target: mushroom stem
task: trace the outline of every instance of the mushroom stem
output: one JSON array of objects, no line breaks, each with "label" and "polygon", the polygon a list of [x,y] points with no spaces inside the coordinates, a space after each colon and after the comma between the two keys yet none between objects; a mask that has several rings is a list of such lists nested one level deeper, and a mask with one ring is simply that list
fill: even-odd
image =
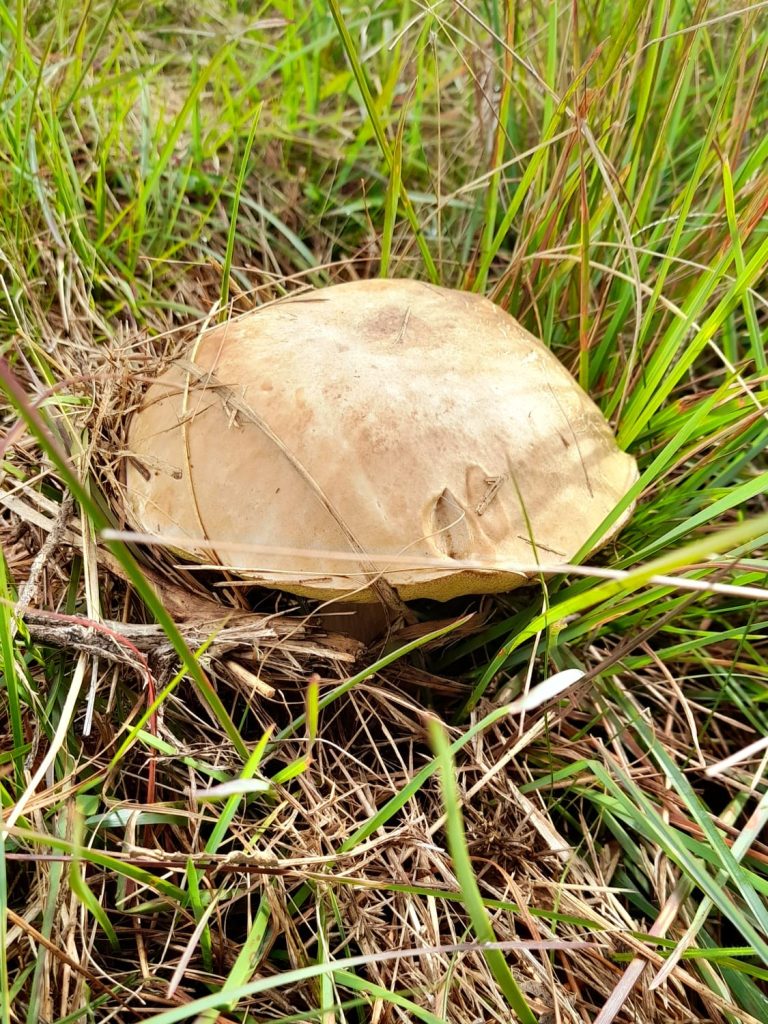
[{"label": "mushroom stem", "polygon": [[337,600],[323,605],[321,610],[314,615],[312,620],[330,632],[346,635],[368,644],[381,637],[397,623],[392,621],[391,611],[380,602],[364,603]]}]

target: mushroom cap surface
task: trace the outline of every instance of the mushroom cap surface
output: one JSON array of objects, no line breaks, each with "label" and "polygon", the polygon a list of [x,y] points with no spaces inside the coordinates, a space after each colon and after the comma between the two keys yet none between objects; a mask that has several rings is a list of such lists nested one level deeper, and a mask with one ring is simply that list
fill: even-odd
[{"label": "mushroom cap surface", "polygon": [[[311,597],[376,600],[369,581],[377,570],[404,600],[509,590],[527,581],[526,572],[462,567],[462,562],[562,563],[573,557],[637,479],[635,459],[620,450],[602,413],[550,351],[512,317],[484,297],[413,281],[371,280],[334,286],[282,300],[203,333],[187,356],[175,362],[151,384],[129,427],[125,511],[137,530],[173,537],[176,548],[196,560],[216,561],[253,583]],[[630,507],[594,547],[604,544],[632,513]],[[200,537],[223,547],[214,554],[194,545]],[[308,559],[280,549],[313,550],[319,555]]]}]

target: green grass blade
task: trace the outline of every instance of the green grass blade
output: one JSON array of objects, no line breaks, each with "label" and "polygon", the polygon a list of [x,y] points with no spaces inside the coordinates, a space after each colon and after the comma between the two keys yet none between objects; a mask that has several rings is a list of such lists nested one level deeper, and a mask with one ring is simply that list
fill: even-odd
[{"label": "green grass blade", "polygon": [[403,143],[406,107],[404,107],[399,120],[392,153],[392,161],[386,193],[384,212],[384,219],[381,242],[381,255],[379,276],[385,278],[389,276],[390,263],[399,202],[402,189],[402,175]]},{"label": "green grass blade", "polygon": [[237,237],[237,222],[241,196],[246,177],[247,170],[261,115],[261,106],[254,113],[251,126],[240,163],[240,167],[232,202],[222,278],[220,298],[220,307],[222,314],[226,316],[229,299],[230,279],[235,242]]},{"label": "green grass blade", "polygon": [[[393,168],[393,154],[363,67],[341,10],[339,0],[328,0],[330,9],[346,54],[351,66],[378,144],[390,175]],[[407,190],[403,184],[400,191],[400,198],[405,214],[414,233],[428,276],[433,283],[439,283],[438,272]]]},{"label": "green grass blade", "polygon": [[[430,738],[436,758],[440,766],[440,777],[446,820],[445,828],[453,865],[476,939],[482,945],[495,942],[496,938],[478,886],[467,847],[454,766],[447,735],[440,723],[433,719],[430,723]],[[497,949],[489,949],[483,954],[511,1009],[522,1024],[537,1024],[536,1019],[512,974],[502,951]]]}]

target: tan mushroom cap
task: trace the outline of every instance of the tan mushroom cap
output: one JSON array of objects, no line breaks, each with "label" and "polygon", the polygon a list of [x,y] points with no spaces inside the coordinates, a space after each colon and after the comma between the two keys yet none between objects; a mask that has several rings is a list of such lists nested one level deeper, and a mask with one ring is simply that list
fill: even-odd
[{"label": "tan mushroom cap", "polygon": [[[552,354],[508,314],[477,295],[410,281],[373,280],[340,285],[284,300],[204,333],[186,359],[178,361],[151,385],[129,428],[126,494],[128,516],[137,530],[176,537],[178,549],[199,560],[217,560],[253,583],[315,598],[376,599],[368,584],[375,567],[404,600],[509,590],[527,579],[519,572],[452,567],[451,562],[560,563],[572,558],[638,477],[634,459],[620,450],[602,413]],[[310,560],[290,553],[234,550],[224,543],[326,552]],[[199,537],[223,544],[215,556],[194,546]],[[629,518],[629,508],[600,543],[604,543]],[[332,557],[336,551],[361,557],[359,561]],[[408,556],[388,565],[383,555]]]}]

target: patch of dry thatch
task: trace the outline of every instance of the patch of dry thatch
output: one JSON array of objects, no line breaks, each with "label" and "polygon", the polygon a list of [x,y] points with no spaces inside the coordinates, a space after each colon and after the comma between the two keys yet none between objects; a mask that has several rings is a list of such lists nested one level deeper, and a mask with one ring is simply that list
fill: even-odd
[{"label": "patch of dry thatch", "polygon": [[[256,978],[313,961],[320,943],[336,958],[361,953],[372,960],[359,974],[389,991],[403,990],[438,1016],[457,1022],[505,1019],[506,1007],[479,951],[435,951],[434,947],[465,944],[470,937],[442,832],[442,804],[434,777],[392,819],[345,855],[337,853],[358,827],[405,786],[430,756],[423,726],[435,691],[413,685],[413,669],[398,666],[359,686],[325,714],[317,740],[294,739],[276,743],[262,769],[267,778],[305,756],[308,770],[237,815],[226,844],[213,856],[204,849],[219,808],[194,797],[207,780],[192,764],[237,774],[238,758],[212,724],[188,683],[165,702],[157,735],[177,748],[173,757],[157,756],[154,803],[146,804],[147,754],[136,749],[109,773],[119,728],[137,719],[146,699],[132,658],[97,630],[57,617],[73,552],[63,543],[39,575],[37,608],[23,618],[34,642],[98,657],[97,711],[91,736],[82,737],[83,706],[78,711],[68,780],[37,789],[29,818],[41,834],[57,808],[66,811],[72,790],[87,772],[98,778],[102,810],[127,814],[126,824],[92,834],[102,850],[180,885],[191,864],[199,868],[205,889],[216,894],[216,909],[209,919],[210,953],[204,956],[191,911],[157,899],[144,886],[117,885],[115,876],[92,865],[84,876],[108,911],[121,943],[119,956],[110,948],[69,887],[59,882],[60,897],[45,961],[45,1004],[52,1014],[81,1004],[86,983],[112,1020],[129,1021],[199,995],[225,981],[262,906],[269,909],[269,928],[253,965]],[[541,800],[522,796],[519,786],[527,780],[526,751],[532,745],[541,753],[541,722],[520,737],[516,721],[503,720],[465,748],[458,767],[469,846],[485,897],[521,908],[494,910],[493,925],[499,942],[559,942],[556,951],[509,950],[513,971],[542,1021],[580,1021],[603,1002],[622,973],[612,954],[646,950],[630,933],[639,926],[610,887],[612,863],[581,856],[558,831]],[[227,707],[247,708],[248,732],[254,740],[265,728],[286,725],[303,706],[305,678],[322,663],[327,682],[344,677],[360,651],[325,636],[313,636],[299,616],[238,617],[219,633],[206,664]],[[50,893],[51,873],[61,864],[31,841],[12,863],[9,959],[16,977],[42,953],[36,922]],[[126,613],[107,625],[161,665],[167,652],[154,627],[140,624],[140,612],[106,568],[100,590]],[[264,1020],[317,1007],[319,985],[308,981],[240,1004]],[[17,516],[6,522],[6,553],[16,580],[26,579],[45,533]],[[665,998],[670,1020],[690,1019],[691,994],[705,995],[714,1021],[719,1017],[710,994],[688,973],[689,991],[677,980]],[[638,990],[616,1020],[657,1022],[659,1004]],[[573,742],[573,722],[551,721],[550,744]],[[275,691],[261,692],[231,670],[232,657]],[[172,820],[138,828],[130,815],[154,810]],[[594,924],[553,924],[537,913],[543,909]],[[377,1000],[370,1019],[394,1020],[391,1004]],[[376,955],[411,949],[425,953],[377,963]],[[30,715],[28,726],[41,754],[44,741]],[[61,537],[76,539],[77,523],[69,522]],[[182,977],[168,997],[168,985],[182,966]],[[168,655],[165,677],[177,667]],[[199,624],[186,634],[196,642]],[[415,668],[418,684],[428,676]]]},{"label": "patch of dry thatch", "polygon": [[[425,727],[428,715],[446,713],[469,691],[465,680],[436,675],[419,659],[401,660],[362,682],[323,712],[318,736],[294,735],[272,743],[259,774],[268,780],[303,761],[303,770],[274,786],[270,795],[241,802],[219,849],[206,848],[222,806],[196,796],[218,777],[237,777],[243,762],[218,728],[189,679],[180,682],[149,726],[157,745],[136,744],[112,765],[117,746],[148,705],[147,679],[158,691],[178,672],[178,659],[126,584],[119,564],[94,542],[32,438],[20,430],[10,437],[16,478],[3,481],[1,528],[5,558],[19,591],[18,626],[29,635],[28,676],[37,690],[26,705],[27,767],[33,772],[51,741],[44,710],[52,688],[61,702],[77,655],[86,654],[92,690],[80,696],[62,755],[67,767],[39,784],[25,812],[33,837],[18,833],[9,882],[9,970],[39,987],[41,1019],[56,1018],[97,999],[99,1019],[129,1022],[204,994],[223,983],[261,920],[266,930],[253,952],[247,976],[262,979],[325,957],[366,956],[357,978],[408,995],[420,1006],[456,1024],[510,1019],[508,1008],[470,931],[445,841],[437,776],[431,776],[392,816],[358,843],[352,838],[431,758]],[[468,845],[499,941],[541,1024],[577,1024],[597,1013],[625,971],[617,955],[655,956],[637,934],[648,927],[612,884],[618,851],[592,846],[589,826],[574,808],[521,791],[535,765],[594,756],[596,740],[579,732],[588,716],[571,707],[525,727],[506,717],[478,734],[457,757]],[[304,708],[308,681],[319,681],[321,695],[375,658],[360,643],[319,629],[295,600],[262,595],[254,613],[246,592],[219,579],[215,588],[157,553],[143,551],[144,566],[193,649],[216,631],[203,665],[246,743],[253,746],[268,729],[278,736]],[[126,423],[148,377],[197,330],[157,323],[154,337],[121,328],[97,345],[81,318],[69,317],[66,330],[49,319],[43,344],[61,372],[56,394],[81,398],[81,404],[55,406],[50,417],[79,472],[119,516]],[[662,1004],[665,1020],[724,1020],[724,1004],[684,967],[662,994],[647,992],[647,973],[628,995],[615,1021],[657,1024]],[[191,904],[165,896],[86,857],[82,868],[46,843],[45,836],[74,837],[84,817],[88,845],[186,891],[192,866],[211,905],[202,934]],[[260,1020],[312,1012],[322,999],[319,981],[309,980],[245,999],[238,1006]],[[68,871],[76,869],[107,913],[119,940],[119,953],[84,908]],[[377,1023],[412,1017],[375,994],[364,1017]],[[637,749],[631,773],[653,791],[661,786]],[[41,400],[46,389],[28,364],[26,388]],[[201,303],[207,287],[190,279],[185,301]],[[584,832],[577,848],[563,830],[570,817]],[[660,868],[659,894],[675,882],[668,867]],[[671,731],[684,743],[686,723],[673,723]],[[39,931],[45,914],[52,914],[48,938]],[[334,995],[342,1002],[355,994],[341,985]],[[87,735],[84,726],[88,705],[94,717]],[[610,736],[599,756],[611,759]]]}]

